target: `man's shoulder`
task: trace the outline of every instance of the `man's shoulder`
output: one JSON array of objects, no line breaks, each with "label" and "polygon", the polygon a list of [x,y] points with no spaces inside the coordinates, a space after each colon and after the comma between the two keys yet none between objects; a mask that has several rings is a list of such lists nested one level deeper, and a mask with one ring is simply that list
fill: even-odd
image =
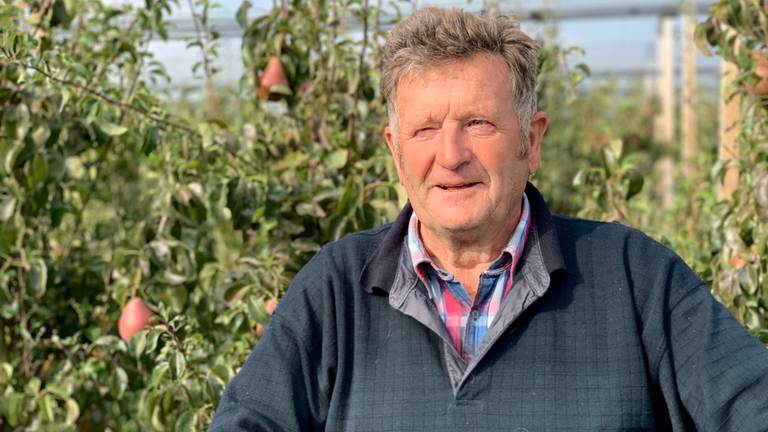
[{"label": "man's shoulder", "polygon": [[389,223],[384,225],[379,226],[365,230],[350,233],[337,240],[326,243],[322,248],[321,252],[332,255],[345,255],[349,253],[367,256],[371,254],[380,244],[393,224]]},{"label": "man's shoulder", "polygon": [[559,234],[579,237],[587,235],[592,236],[597,235],[596,241],[606,238],[620,238],[631,237],[643,241],[655,241],[643,231],[617,221],[613,221],[609,222],[586,219],[566,215],[554,214],[552,217]]},{"label": "man's shoulder", "polygon": [[357,277],[365,263],[376,250],[391,227],[390,223],[370,229],[350,233],[337,240],[331,241],[323,245],[317,253],[303,266],[296,278],[299,282],[306,280],[315,280],[323,275],[334,278],[341,277],[342,273],[348,277]]},{"label": "man's shoulder", "polygon": [[580,248],[587,247],[593,251],[609,254],[621,253],[640,254],[652,253],[653,257],[659,258],[662,256],[670,258],[678,256],[666,246],[639,229],[624,224],[620,222],[609,222],[584,219],[571,216],[553,215],[553,219],[561,245],[567,248]]},{"label": "man's shoulder", "polygon": [[[332,299],[340,300],[347,297],[345,292],[354,292],[348,288],[356,285],[365,264],[381,243],[392,224],[387,224],[367,230],[351,233],[337,240],[328,242],[306,263],[302,267],[294,277],[281,303],[293,305],[283,307],[303,309],[308,304],[312,307],[323,308],[319,305]],[[330,295],[316,295],[323,291]]]},{"label": "man's shoulder", "polygon": [[612,281],[624,279],[631,281],[632,286],[639,287],[645,290],[655,287],[665,290],[669,285],[680,288],[679,292],[684,292],[692,286],[702,284],[701,280],[676,252],[640,230],[617,222],[601,222],[566,216],[554,216],[553,218],[564,257],[569,268],[580,273],[582,277],[596,277]]}]

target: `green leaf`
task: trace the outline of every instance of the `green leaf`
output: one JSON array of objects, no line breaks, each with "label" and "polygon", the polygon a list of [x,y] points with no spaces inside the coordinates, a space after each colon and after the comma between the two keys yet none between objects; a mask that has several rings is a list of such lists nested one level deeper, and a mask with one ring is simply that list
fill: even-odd
[{"label": "green leaf", "polygon": [[61,114],[66,106],[67,106],[71,97],[71,93],[68,88],[62,86],[61,91],[61,102],[59,106],[58,113]]},{"label": "green leaf", "polygon": [[4,362],[0,364],[0,387],[4,387],[9,383],[11,378],[13,375],[13,367],[10,363]]},{"label": "green leaf", "polygon": [[78,403],[74,399],[70,398],[66,400],[66,411],[65,424],[70,425],[74,425],[79,417],[80,413],[80,409]]},{"label": "green leaf", "polygon": [[152,389],[158,386],[165,377],[170,368],[169,362],[164,361],[157,364],[153,369],[152,374],[148,383],[147,388]]},{"label": "green leaf", "polygon": [[248,10],[251,8],[251,4],[248,0],[244,0],[241,4],[236,13],[236,20],[239,26],[244,29],[248,26],[247,19]]},{"label": "green leaf", "polygon": [[197,423],[197,418],[196,413],[194,409],[191,409],[184,412],[177,420],[175,427],[175,432],[186,432],[195,430]]},{"label": "green leaf", "polygon": [[157,240],[149,243],[154,255],[160,263],[166,263],[171,255],[171,251],[168,242]]},{"label": "green leaf", "polygon": [[249,314],[250,319],[259,323],[264,324],[269,321],[269,317],[264,308],[262,303],[260,302],[261,306],[257,305],[251,297],[246,297],[245,301]]},{"label": "green leaf", "polygon": [[101,131],[108,135],[113,136],[119,136],[123,134],[128,131],[127,127],[119,125],[106,121],[98,121],[97,125]]},{"label": "green leaf", "polygon": [[59,384],[48,384],[45,389],[48,392],[54,395],[63,400],[66,400],[70,395],[69,391],[63,386]]},{"label": "green leaf", "polygon": [[610,140],[609,145],[615,156],[617,160],[621,158],[623,153],[623,141],[620,139],[614,139]]},{"label": "green leaf", "polygon": [[54,412],[56,408],[56,402],[53,396],[49,394],[44,394],[40,400],[40,410],[43,415],[43,419],[48,422],[53,422],[55,418]]},{"label": "green leaf", "polygon": [[172,356],[174,375],[177,379],[181,377],[184,372],[186,368],[186,360],[184,354],[179,351],[175,351]]},{"label": "green leaf", "polygon": [[141,150],[144,155],[148,155],[154,152],[160,143],[159,128],[155,126],[150,126],[145,132],[142,146]]},{"label": "green leaf", "polygon": [[704,55],[708,57],[712,55],[707,38],[707,32],[708,30],[707,23],[701,23],[695,27],[693,39],[696,46]]},{"label": "green leaf", "polygon": [[755,191],[756,201],[759,206],[764,208],[768,208],[768,174],[764,174],[757,182],[755,187]]},{"label": "green leaf", "polygon": [[127,374],[123,368],[116,366],[113,371],[110,381],[110,393],[114,396],[115,400],[120,400],[123,396],[127,388],[128,384],[128,378]]},{"label": "green leaf", "polygon": [[98,340],[102,335],[102,331],[101,327],[94,325],[87,327],[84,332],[86,336],[89,340],[94,341]]},{"label": "green leaf", "polygon": [[630,168],[623,176],[623,180],[628,183],[626,193],[625,199],[628,200],[635,196],[642,190],[644,183],[644,179],[642,175],[638,170],[634,168]]},{"label": "green leaf", "polygon": [[278,84],[280,85],[274,85],[269,88],[269,92],[287,96],[292,94],[292,92],[289,86],[282,84]]},{"label": "green leaf", "polygon": [[349,177],[346,182],[342,196],[339,202],[338,209],[338,215],[348,215],[354,209],[355,201],[355,186],[353,177]]},{"label": "green leaf", "polygon": [[14,214],[16,206],[17,200],[13,197],[6,197],[0,204],[0,222],[4,222],[9,220]]},{"label": "green leaf", "polygon": [[205,149],[210,147],[213,143],[213,130],[210,124],[206,122],[202,122],[198,124],[198,130],[202,139],[202,147]]},{"label": "green leaf", "polygon": [[229,127],[227,123],[224,119],[217,117],[208,117],[206,120],[207,122],[220,128],[225,130]]},{"label": "green leaf", "polygon": [[607,177],[611,176],[617,163],[618,163],[619,157],[615,152],[612,146],[604,146],[602,149],[603,165]]},{"label": "green leaf", "polygon": [[226,364],[218,363],[211,368],[212,374],[218,378],[223,383],[228,383],[231,379],[233,375],[233,371]]},{"label": "green leaf", "polygon": [[148,332],[147,339],[146,352],[151,353],[155,351],[157,347],[158,341],[161,334],[160,330],[149,330]]},{"label": "green leaf", "polygon": [[20,393],[11,392],[9,395],[4,396],[4,401],[5,413],[8,419],[10,426],[15,427],[19,425],[19,421],[21,416],[24,403],[25,396]]},{"label": "green leaf", "polygon": [[6,175],[13,176],[13,169],[15,166],[17,158],[23,148],[21,142],[15,142],[11,147],[6,153],[3,166],[5,171]]},{"label": "green leaf", "polygon": [[587,77],[591,75],[591,70],[587,64],[583,63],[579,63],[575,65],[575,69],[576,69],[581,72],[581,74],[585,77]]},{"label": "green leaf", "polygon": [[151,420],[151,424],[153,428],[158,431],[163,431],[166,429],[164,425],[161,420],[164,416],[161,409],[161,404],[158,403],[154,408],[152,412]]},{"label": "green leaf", "polygon": [[65,4],[63,0],[56,0],[53,5],[51,14],[50,23],[50,27],[56,27],[62,25],[67,25],[71,19],[71,18],[67,11]]},{"label": "green leaf", "polygon": [[86,174],[86,170],[83,161],[80,157],[73,156],[65,158],[65,166],[69,176],[75,179],[82,179]]},{"label": "green leaf", "polygon": [[169,284],[174,286],[184,284],[188,279],[188,277],[184,275],[176,273],[169,269],[166,269],[163,273],[163,277],[165,281]]},{"label": "green leaf", "polygon": [[320,245],[310,239],[306,238],[300,238],[293,241],[292,245],[295,250],[299,252],[315,252],[320,249]]},{"label": "green leaf", "polygon": [[346,149],[339,149],[334,151],[329,155],[328,160],[329,164],[329,168],[336,170],[343,168],[346,164],[348,159],[349,151]]},{"label": "green leaf", "polygon": [[129,344],[131,348],[130,350],[133,354],[137,358],[141,356],[145,351],[146,343],[147,331],[143,330],[133,335],[130,340]]},{"label": "green leaf", "polygon": [[40,258],[35,258],[30,260],[30,270],[28,274],[28,286],[32,295],[36,298],[41,298],[45,293],[47,285],[47,267],[45,262]]},{"label": "green leaf", "polygon": [[93,342],[93,346],[99,346],[108,347],[112,349],[119,349],[119,347],[123,345],[120,339],[114,335],[105,335],[101,336]]},{"label": "green leaf", "polygon": [[36,146],[40,148],[44,147],[46,142],[50,136],[50,127],[46,124],[42,124],[37,127],[31,134],[32,139]]}]

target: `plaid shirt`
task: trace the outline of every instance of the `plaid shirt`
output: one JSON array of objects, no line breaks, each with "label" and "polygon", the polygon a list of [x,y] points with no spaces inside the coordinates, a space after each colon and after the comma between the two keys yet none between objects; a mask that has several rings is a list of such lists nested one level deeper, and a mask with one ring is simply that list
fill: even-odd
[{"label": "plaid shirt", "polygon": [[456,350],[467,362],[471,360],[498,312],[502,301],[511,288],[514,271],[521,256],[530,228],[530,207],[527,196],[523,193],[523,202],[520,220],[512,236],[498,258],[480,276],[478,289],[473,302],[462,284],[450,273],[436,266],[424,247],[419,232],[419,221],[414,211],[411,216],[407,237],[407,245],[414,268],[418,276],[427,288],[430,297],[436,305],[438,313],[445,324]]}]

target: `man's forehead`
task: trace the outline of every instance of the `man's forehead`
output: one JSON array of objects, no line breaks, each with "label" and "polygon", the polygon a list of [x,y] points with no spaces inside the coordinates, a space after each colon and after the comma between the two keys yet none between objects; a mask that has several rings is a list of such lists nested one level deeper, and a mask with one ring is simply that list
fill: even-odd
[{"label": "man's forehead", "polygon": [[469,63],[465,60],[452,62],[412,71],[397,82],[396,95],[398,110],[401,114],[407,112],[407,119],[401,116],[401,120],[417,122],[442,119],[450,112],[451,117],[461,118],[471,116],[489,116],[511,108],[512,89],[506,64],[501,61],[471,65],[474,73],[465,73]]},{"label": "man's forehead", "polygon": [[446,77],[446,73],[458,74],[480,62],[483,62],[483,69],[487,75],[502,75],[505,79],[509,79],[509,68],[504,59],[498,55],[487,53],[480,53],[468,57],[437,60],[430,63],[413,65],[401,75],[397,82],[397,87],[404,83],[422,80],[444,80]]}]

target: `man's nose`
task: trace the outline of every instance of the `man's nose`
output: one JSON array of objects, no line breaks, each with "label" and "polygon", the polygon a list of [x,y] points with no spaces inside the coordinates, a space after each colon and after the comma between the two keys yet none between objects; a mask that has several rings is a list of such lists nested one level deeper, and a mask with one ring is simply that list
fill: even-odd
[{"label": "man's nose", "polygon": [[460,127],[449,126],[451,127],[443,127],[440,134],[438,147],[436,151],[436,162],[441,166],[447,169],[455,170],[464,164],[470,161],[472,157],[472,152],[468,137],[463,134]]}]

